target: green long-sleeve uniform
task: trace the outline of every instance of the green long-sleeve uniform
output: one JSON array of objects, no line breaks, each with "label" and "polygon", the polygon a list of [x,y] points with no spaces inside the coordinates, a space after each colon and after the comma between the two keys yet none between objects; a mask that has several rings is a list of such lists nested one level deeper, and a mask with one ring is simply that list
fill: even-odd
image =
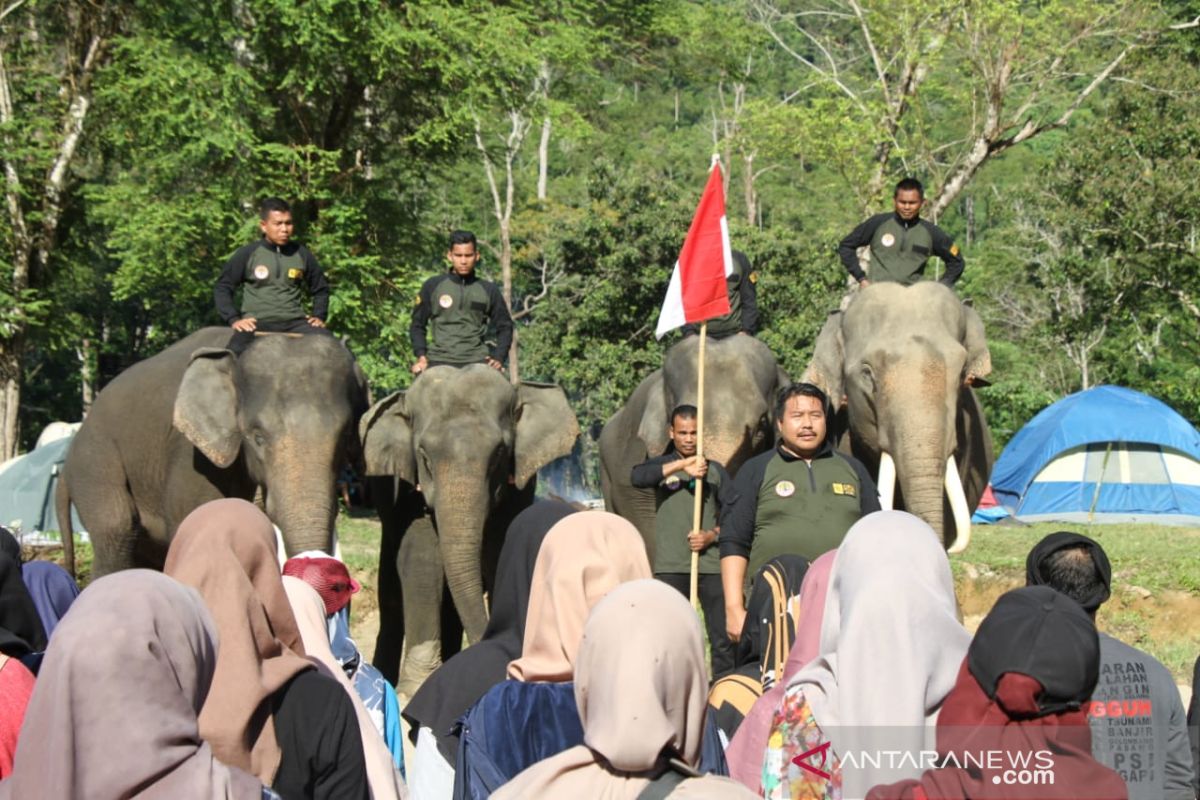
[{"label": "green long-sleeve uniform", "polygon": [[[952,287],[964,270],[964,262],[958,248],[950,237],[935,224],[918,218],[906,221],[893,211],[871,217],[853,230],[839,245],[838,254],[848,272],[858,281],[868,278],[874,282],[898,282],[905,285],[910,285],[922,279],[930,255],[938,256],[945,263],[945,272],[940,282]],[[864,274],[858,262],[856,249],[870,245],[870,261],[868,265],[868,274]]]}]

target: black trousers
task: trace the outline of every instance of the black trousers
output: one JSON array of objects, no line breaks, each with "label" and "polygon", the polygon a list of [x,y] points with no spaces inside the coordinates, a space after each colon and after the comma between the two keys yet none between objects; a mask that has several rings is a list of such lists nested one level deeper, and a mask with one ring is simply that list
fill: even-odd
[{"label": "black trousers", "polygon": [[[712,675],[714,680],[733,670],[736,644],[728,637],[726,630],[723,587],[720,574],[699,574],[698,579],[698,593],[710,645]],[[686,573],[659,573],[654,576],[682,593],[685,597],[689,597],[690,587],[690,575]]]},{"label": "black trousers", "polygon": [[256,331],[234,331],[233,335],[226,348],[236,355],[240,355],[254,339],[256,333],[289,333],[323,335],[332,336],[333,334],[326,328],[319,328],[308,323],[306,317],[282,322],[270,321],[257,321],[256,326]]}]

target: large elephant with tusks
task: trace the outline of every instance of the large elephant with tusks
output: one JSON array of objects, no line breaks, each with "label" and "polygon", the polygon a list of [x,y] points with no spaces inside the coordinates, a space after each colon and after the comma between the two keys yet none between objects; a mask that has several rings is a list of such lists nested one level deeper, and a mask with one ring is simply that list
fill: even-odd
[{"label": "large elephant with tusks", "polygon": [[[560,386],[525,382],[514,386],[499,372],[482,364],[464,367],[438,366],[424,371],[407,391],[397,392],[375,403],[359,424],[368,475],[389,477],[371,482],[383,529],[379,578],[380,630],[373,663],[391,680],[396,680],[403,643],[404,661],[396,688],[408,697],[445,657],[459,648],[452,632],[465,630],[471,644],[481,639],[488,618],[483,595],[489,590],[507,522],[532,501],[537,470],[571,451],[579,433],[578,423]],[[462,627],[446,624],[446,588]]]},{"label": "large elephant with tusks", "polygon": [[[689,335],[666,352],[663,367],[644,378],[628,400],[605,425],[599,439],[602,489],[607,509],[631,521],[642,532],[652,564],[655,550],[654,530],[656,512],[655,491],[631,486],[632,467],[664,452],[669,442],[668,429],[672,410],[683,404],[697,405],[699,337]],[[743,462],[773,446],[775,433],[770,419],[777,390],[789,384],[788,376],[778,365],[768,345],[749,335],[737,335],[708,341],[705,354],[704,455],[734,474]]]},{"label": "large elephant with tusks", "polygon": [[839,412],[847,413],[851,452],[875,474],[883,508],[903,508],[928,522],[954,553],[967,547],[971,516],[986,487],[993,460],[992,441],[984,414],[971,386],[986,385],[985,377],[991,373],[990,357],[980,316],[944,285],[929,281],[906,286],[896,283],[875,283],[857,292],[844,311],[831,313],[820,334],[804,379],[823,387]]},{"label": "large elephant with tusks", "polygon": [[340,466],[359,457],[356,422],[369,403],[366,381],[347,349],[331,335],[260,334],[239,357],[225,348],[233,334],[229,328],[204,328],[123,372],[100,393],[70,447],[58,485],[57,514],[64,522],[68,567],[73,569],[69,506],[73,502],[94,544],[93,576],[137,566],[161,568],[171,538],[183,518],[202,503],[230,496],[252,500],[260,489],[267,514],[280,529],[289,555],[312,549],[331,551],[336,514],[335,481]]}]

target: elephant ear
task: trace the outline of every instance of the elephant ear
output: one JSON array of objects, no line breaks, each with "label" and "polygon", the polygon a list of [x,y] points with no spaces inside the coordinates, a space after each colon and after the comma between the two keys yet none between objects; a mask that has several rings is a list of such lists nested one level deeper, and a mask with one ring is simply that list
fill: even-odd
[{"label": "elephant ear", "polygon": [[411,419],[406,409],[405,392],[399,391],[386,396],[368,409],[359,422],[359,434],[362,445],[365,474],[369,476],[393,476],[411,484],[417,484],[417,469],[414,455]]},{"label": "elephant ear", "polygon": [[238,423],[239,400],[236,377],[236,356],[227,349],[205,347],[193,352],[177,393],[173,413],[173,424],[207,459],[220,468],[229,467],[237,457],[241,446],[241,434]]},{"label": "elephant ear", "polygon": [[647,378],[647,392],[642,417],[639,422],[637,434],[645,445],[648,454],[656,455],[665,452],[668,441],[669,412],[665,388],[665,381],[662,371],[658,370]]},{"label": "elephant ear", "polygon": [[516,404],[514,409],[515,427],[515,485],[518,490],[523,489],[542,466],[571,452],[580,432],[578,421],[569,404],[562,388],[554,384],[521,382],[517,389]]},{"label": "elephant ear", "polygon": [[830,313],[816,341],[813,356],[803,376],[803,381],[815,384],[825,391],[835,409],[840,409],[845,392],[843,376],[844,364],[844,347],[842,335],[842,311],[835,311]]},{"label": "elephant ear", "polygon": [[967,350],[966,373],[975,377],[971,385],[978,386],[987,386],[991,383],[985,379],[992,371],[992,365],[981,318],[974,308],[964,305],[964,339],[963,344]]}]

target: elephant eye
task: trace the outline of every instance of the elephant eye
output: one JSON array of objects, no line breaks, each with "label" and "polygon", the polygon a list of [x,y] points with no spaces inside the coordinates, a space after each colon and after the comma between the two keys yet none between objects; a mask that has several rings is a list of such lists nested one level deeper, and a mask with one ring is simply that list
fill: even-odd
[{"label": "elephant eye", "polygon": [[255,431],[253,434],[253,440],[256,446],[261,447],[265,446],[266,439],[264,435],[261,431]]}]

